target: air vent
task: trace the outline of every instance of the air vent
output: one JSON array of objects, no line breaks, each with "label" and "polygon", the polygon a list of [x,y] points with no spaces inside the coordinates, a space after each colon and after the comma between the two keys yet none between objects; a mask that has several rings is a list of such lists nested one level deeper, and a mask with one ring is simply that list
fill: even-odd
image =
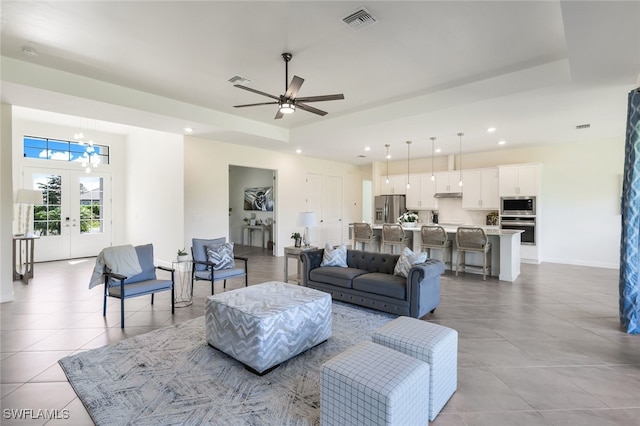
[{"label": "air vent", "polygon": [[368,156],[364,155],[361,154],[356,156],[359,158],[365,158]]},{"label": "air vent", "polygon": [[588,129],[590,128],[590,124],[582,124],[580,125],[576,125],[575,127],[577,130]]},{"label": "air vent", "polygon": [[348,26],[354,30],[360,30],[376,23],[378,19],[372,15],[370,11],[365,8],[361,8],[348,16],[342,19]]},{"label": "air vent", "polygon": [[236,75],[228,80],[230,83],[235,84],[239,84],[241,85],[246,83],[251,82],[251,80],[243,77],[239,76]]}]

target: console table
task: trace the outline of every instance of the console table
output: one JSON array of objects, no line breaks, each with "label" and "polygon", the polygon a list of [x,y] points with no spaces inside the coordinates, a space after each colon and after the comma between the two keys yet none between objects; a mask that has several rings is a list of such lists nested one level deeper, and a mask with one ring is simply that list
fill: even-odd
[{"label": "console table", "polygon": [[253,231],[260,231],[262,239],[262,248],[266,248],[266,241],[267,232],[270,237],[271,235],[271,225],[242,225],[241,229],[242,233],[242,244],[245,245],[245,230],[248,231],[248,238],[249,246],[253,245],[252,244],[252,235]]},{"label": "console table", "polygon": [[40,237],[36,236],[33,236],[13,235],[13,250],[12,254],[13,262],[13,280],[21,280],[28,285],[29,278],[33,278],[34,264],[34,241]]}]

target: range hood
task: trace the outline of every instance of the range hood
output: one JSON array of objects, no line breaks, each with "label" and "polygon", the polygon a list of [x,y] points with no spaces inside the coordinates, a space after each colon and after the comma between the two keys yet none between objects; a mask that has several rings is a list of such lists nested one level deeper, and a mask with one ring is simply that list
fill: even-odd
[{"label": "range hood", "polygon": [[462,198],[462,192],[444,192],[440,193],[436,193],[434,194],[434,198]]}]

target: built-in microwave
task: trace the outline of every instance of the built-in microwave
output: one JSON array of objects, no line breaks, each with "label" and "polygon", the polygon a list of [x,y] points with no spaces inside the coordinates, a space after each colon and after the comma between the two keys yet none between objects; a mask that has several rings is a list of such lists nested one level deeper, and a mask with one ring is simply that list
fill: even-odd
[{"label": "built-in microwave", "polygon": [[536,215],[536,197],[501,197],[501,215],[506,216],[525,216]]}]

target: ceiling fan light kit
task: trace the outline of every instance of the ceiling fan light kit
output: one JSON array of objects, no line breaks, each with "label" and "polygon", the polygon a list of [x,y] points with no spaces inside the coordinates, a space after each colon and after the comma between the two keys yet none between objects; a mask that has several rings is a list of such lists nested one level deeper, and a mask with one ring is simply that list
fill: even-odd
[{"label": "ceiling fan light kit", "polygon": [[235,87],[268,97],[276,101],[250,104],[235,105],[236,108],[264,105],[278,105],[278,110],[274,118],[281,119],[284,114],[290,114],[299,109],[322,116],[326,115],[327,112],[310,106],[305,104],[312,102],[316,102],[338,100],[344,100],[344,94],[327,95],[304,97],[297,97],[298,92],[304,81],[304,79],[294,75],[289,85],[288,80],[288,64],[292,57],[292,53],[283,53],[282,57],[285,62],[285,94],[278,96],[273,95],[251,88],[238,84],[234,84]]}]

